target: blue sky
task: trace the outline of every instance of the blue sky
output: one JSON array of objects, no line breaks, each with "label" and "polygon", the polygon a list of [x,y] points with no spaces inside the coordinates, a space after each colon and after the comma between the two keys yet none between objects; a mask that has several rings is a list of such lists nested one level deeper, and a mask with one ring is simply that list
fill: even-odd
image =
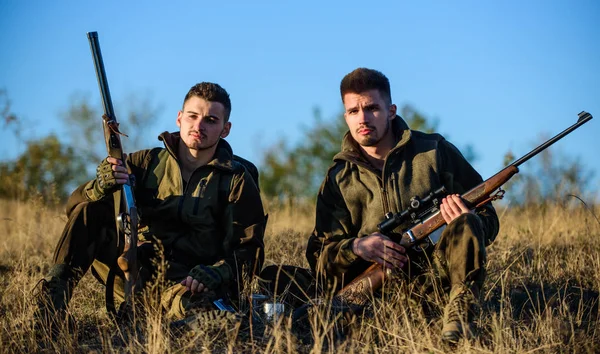
[{"label": "blue sky", "polygon": [[[518,157],[528,152],[544,136],[551,137],[576,121],[578,113],[584,109],[597,117],[552,147],[553,152],[581,159],[589,169],[596,171],[595,186],[600,180],[600,85],[600,1],[391,1],[387,2],[327,1],[278,2],[130,1],[29,1],[3,0],[0,6],[0,88],[7,89],[14,113],[28,121],[24,137],[29,139],[66,131],[59,113],[65,110],[73,94],[86,94],[99,103],[99,95],[86,33],[98,31],[113,101],[118,102],[135,91],[152,98],[153,104],[163,109],[147,143],[154,145],[154,136],[165,130],[176,130],[175,117],[187,90],[198,81],[216,81],[228,90],[232,99],[232,132],[228,139],[235,152],[260,164],[264,150],[283,137],[291,144],[301,138],[301,127],[313,123],[313,107],[319,107],[326,119],[340,113],[339,82],[344,75],[359,66],[381,70],[391,80],[393,101],[400,106],[410,104],[429,117],[439,119],[439,131],[458,146],[472,145],[478,157],[474,165],[485,179],[501,168],[504,154],[510,149]],[[0,131],[0,160],[17,156],[23,149],[7,130]]]}]

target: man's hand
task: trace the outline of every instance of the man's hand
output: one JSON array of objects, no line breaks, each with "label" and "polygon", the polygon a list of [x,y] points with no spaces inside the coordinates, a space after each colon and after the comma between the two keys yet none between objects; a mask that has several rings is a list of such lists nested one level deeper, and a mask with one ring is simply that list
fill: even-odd
[{"label": "man's hand", "polygon": [[194,294],[202,292],[208,292],[209,289],[202,283],[195,279],[191,276],[188,276],[186,279],[182,280],[180,284],[186,287],[188,291],[191,291],[193,295]]},{"label": "man's hand", "polygon": [[357,255],[363,259],[380,264],[389,269],[401,268],[408,262],[408,258],[405,255],[406,251],[405,248],[394,242],[384,235],[378,232],[375,232],[368,236],[355,239],[352,245],[352,251]]},{"label": "man's hand", "polygon": [[186,286],[187,290],[195,293],[205,292],[209,290],[215,290],[220,287],[223,283],[228,282],[232,277],[230,267],[226,264],[214,266],[198,265],[191,269],[187,278],[182,280],[180,284]]},{"label": "man's hand", "polygon": [[112,188],[117,184],[121,185],[127,183],[129,179],[129,175],[127,169],[124,165],[122,160],[111,157],[107,157],[97,168],[97,179],[100,184],[102,188]]},{"label": "man's hand", "polygon": [[444,197],[440,206],[440,210],[443,217],[447,224],[449,224],[461,214],[469,213],[473,213],[473,211],[467,208],[459,194],[453,194],[448,196]]},{"label": "man's hand", "polygon": [[128,182],[129,180],[129,175],[127,169],[121,160],[112,157],[108,157],[103,160],[97,168],[96,181],[94,188],[94,192],[96,195],[97,199],[99,199],[114,192],[117,187]]}]

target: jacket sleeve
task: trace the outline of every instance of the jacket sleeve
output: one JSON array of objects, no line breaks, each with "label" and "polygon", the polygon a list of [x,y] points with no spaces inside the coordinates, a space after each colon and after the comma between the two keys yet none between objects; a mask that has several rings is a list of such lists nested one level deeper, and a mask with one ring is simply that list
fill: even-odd
[{"label": "jacket sleeve", "polygon": [[[72,193],[67,202],[66,211],[68,216],[75,206],[83,202],[95,202],[100,199],[94,197],[94,193],[91,192],[97,183],[95,178],[81,185]],[[143,150],[141,151],[135,152],[129,155],[128,160],[128,167],[131,174],[133,174],[136,181],[141,181],[144,173],[144,167],[143,165],[146,159],[149,155],[150,150]],[[111,196],[104,196],[101,200],[105,200],[110,199]]]},{"label": "jacket sleeve", "polygon": [[[479,173],[473,168],[456,147],[446,140],[440,141],[439,151],[442,164],[440,171],[442,182],[450,191],[450,193],[457,193],[462,194],[482,183],[483,180]],[[479,216],[482,222],[487,245],[491,244],[497,236],[499,229],[499,222],[498,217],[494,208],[491,202],[481,207],[476,209],[475,213]]]},{"label": "jacket sleeve", "polygon": [[216,264],[228,264],[233,273],[233,279],[237,279],[238,290],[251,279],[244,279],[244,275],[256,274],[261,271],[262,264],[264,260],[264,232],[266,224],[266,219],[259,191],[253,179],[245,169],[242,174],[235,175],[231,182],[231,188],[228,199],[229,203],[224,214],[223,227],[227,231],[224,248],[226,252],[225,258]]},{"label": "jacket sleeve", "polygon": [[353,230],[351,216],[335,178],[335,173],[331,169],[323,182],[317,197],[315,227],[309,239],[306,252],[306,256],[311,269],[318,274],[337,278],[338,285],[343,282],[342,276],[361,259],[352,252],[352,243],[357,236]]}]

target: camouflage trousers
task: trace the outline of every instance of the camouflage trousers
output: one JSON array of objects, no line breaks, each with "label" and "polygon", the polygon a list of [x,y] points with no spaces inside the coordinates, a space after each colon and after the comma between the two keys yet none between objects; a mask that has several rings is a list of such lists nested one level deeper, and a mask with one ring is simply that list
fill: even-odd
[{"label": "camouflage trousers", "polygon": [[[110,267],[116,264],[116,259],[120,255],[115,228],[114,211],[112,201],[108,202],[101,201],[90,203],[86,202],[78,204],[68,215],[68,220],[54,253],[53,261],[54,265],[65,265],[72,270],[69,274],[57,275],[71,281],[74,287],[87,271],[92,267],[92,274],[105,286],[109,273]],[[217,296],[213,293],[194,295],[179,283],[187,277],[191,267],[178,263],[171,259],[167,259],[167,268],[164,272],[164,285],[160,297],[161,305],[166,312],[168,317],[175,319],[182,319],[190,309],[211,302]],[[138,262],[140,266],[139,275],[144,288],[152,285],[156,278],[157,272],[154,261],[157,256],[153,246],[149,241],[138,246]],[[124,279],[116,273],[114,284],[114,295],[116,301],[124,301]],[[210,300],[206,297],[215,297]]]},{"label": "camouflage trousers", "polygon": [[435,246],[426,248],[420,251],[414,248],[407,252],[410,262],[401,276],[405,281],[418,282],[423,290],[427,289],[436,284],[444,288],[449,292],[450,287],[471,284],[480,288],[485,280],[486,245],[483,227],[479,217],[473,214],[463,214],[446,226]]}]

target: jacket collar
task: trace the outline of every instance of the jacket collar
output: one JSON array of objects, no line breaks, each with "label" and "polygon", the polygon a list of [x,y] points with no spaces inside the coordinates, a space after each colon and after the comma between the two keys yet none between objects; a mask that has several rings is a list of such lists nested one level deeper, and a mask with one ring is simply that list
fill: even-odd
[{"label": "jacket collar", "polygon": [[[223,139],[219,139],[215,153],[212,160],[207,165],[213,166],[217,168],[229,171],[233,170],[232,160],[233,162],[233,152],[229,143]],[[171,133],[166,131],[159,135],[158,139],[163,142],[165,147],[173,158],[174,158],[178,161],[179,159],[177,155],[178,147],[181,141],[180,132],[175,132]]]}]

